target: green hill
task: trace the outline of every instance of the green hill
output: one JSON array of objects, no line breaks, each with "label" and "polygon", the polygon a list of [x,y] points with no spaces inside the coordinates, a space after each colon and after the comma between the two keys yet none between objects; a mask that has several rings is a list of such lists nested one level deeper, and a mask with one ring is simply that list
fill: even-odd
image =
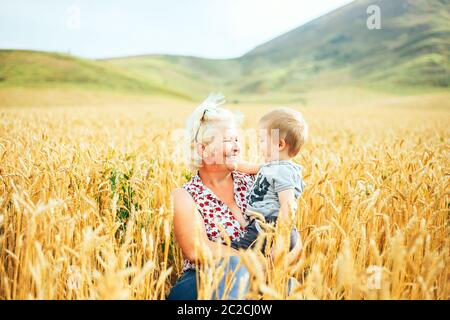
[{"label": "green hill", "polygon": [[[259,46],[240,58],[231,60],[212,60],[189,57],[163,56],[142,56],[110,60],[115,64],[134,71],[156,82],[168,84],[180,91],[190,93],[198,98],[214,90],[221,90],[233,99],[239,100],[258,99],[290,100],[301,99],[302,93],[313,89],[340,86],[359,86],[384,90],[395,88],[425,89],[434,88],[448,88],[450,84],[450,0],[428,0],[359,0],[351,3]],[[381,30],[369,30],[366,23],[368,16],[367,9],[370,4],[378,5],[381,10]]]},{"label": "green hill", "polygon": [[[27,51],[0,50],[0,87],[17,86],[69,87],[170,96],[199,100],[211,91],[221,91],[232,101],[300,101],[305,92],[343,86],[390,91],[397,88],[413,90],[447,89],[450,85],[450,0],[357,0],[257,47],[238,59],[217,60],[183,56],[147,55],[94,61],[61,54]],[[373,4],[381,8],[381,30],[368,30],[366,23],[368,16],[367,7]]]},{"label": "green hill", "polygon": [[241,65],[238,60],[218,60],[184,56],[156,55],[138,56],[105,60],[114,65],[131,71],[150,82],[155,83],[162,87],[166,87],[189,95],[197,100],[205,96],[208,92],[215,91],[220,91],[225,93],[230,93],[231,79],[239,79],[241,76]]},{"label": "green hill", "polygon": [[152,94],[154,95],[188,97],[174,90],[162,87],[134,73],[130,70],[124,69],[106,62],[78,58],[64,54],[22,50],[0,50],[0,87],[32,87],[37,88],[41,87],[46,88],[48,87],[66,89],[81,89],[113,91],[141,94]]},{"label": "green hill", "polygon": [[[354,84],[411,86],[446,87],[450,86],[450,0],[377,0],[359,0],[351,3],[256,48],[240,59],[246,73],[251,75],[240,89],[244,91],[286,90],[290,91],[303,90],[312,86],[325,86],[349,83]],[[366,23],[368,16],[366,9],[372,4],[381,7],[381,30],[369,30]]]}]

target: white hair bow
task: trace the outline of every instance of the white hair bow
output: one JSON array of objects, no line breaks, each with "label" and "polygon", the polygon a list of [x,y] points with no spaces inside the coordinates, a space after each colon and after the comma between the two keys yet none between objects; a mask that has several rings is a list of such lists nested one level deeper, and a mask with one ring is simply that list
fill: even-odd
[{"label": "white hair bow", "polygon": [[203,114],[206,109],[216,109],[220,106],[224,104],[226,102],[224,97],[223,94],[219,93],[210,93],[206,99],[200,104],[198,108],[202,113]]},{"label": "white hair bow", "polygon": [[210,93],[206,99],[195,109],[189,120],[188,131],[192,132],[196,132],[195,136],[197,135],[201,125],[201,123],[206,112],[213,112],[217,110],[217,108],[224,104],[225,100],[224,96],[220,93]]}]

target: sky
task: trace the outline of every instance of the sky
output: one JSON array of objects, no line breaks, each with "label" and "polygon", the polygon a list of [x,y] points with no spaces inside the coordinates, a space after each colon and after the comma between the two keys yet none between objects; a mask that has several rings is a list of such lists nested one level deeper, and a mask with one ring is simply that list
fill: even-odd
[{"label": "sky", "polygon": [[158,0],[9,0],[0,0],[0,49],[27,49],[62,52],[88,58],[102,58],[149,54],[162,54],[189,55],[216,59],[239,57],[259,45],[352,1],[347,0]]}]

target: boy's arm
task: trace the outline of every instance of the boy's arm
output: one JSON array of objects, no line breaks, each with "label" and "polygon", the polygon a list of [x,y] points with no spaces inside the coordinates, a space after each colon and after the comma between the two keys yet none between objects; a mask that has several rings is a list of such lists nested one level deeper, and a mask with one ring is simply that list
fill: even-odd
[{"label": "boy's arm", "polygon": [[[278,196],[280,204],[280,208],[279,219],[283,220],[289,217],[290,213],[290,209],[291,211],[295,204],[295,198],[294,189],[286,189],[286,190],[279,192],[278,191]],[[296,213],[292,212],[291,213],[293,215]]]},{"label": "boy's arm", "polygon": [[257,174],[261,167],[261,164],[247,162],[245,161],[239,160],[239,161],[232,164],[232,169],[235,170],[245,173],[254,175]]}]

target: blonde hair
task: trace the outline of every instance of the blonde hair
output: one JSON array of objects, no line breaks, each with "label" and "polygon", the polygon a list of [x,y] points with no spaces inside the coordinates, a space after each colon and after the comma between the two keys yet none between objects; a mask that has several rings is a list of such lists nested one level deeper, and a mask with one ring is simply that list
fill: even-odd
[{"label": "blonde hair", "polygon": [[286,107],[278,108],[266,114],[260,119],[259,123],[264,126],[264,128],[271,132],[271,130],[279,130],[279,138],[284,139],[289,149],[288,156],[293,157],[297,155],[307,139],[308,133],[308,125],[300,112]]},{"label": "blonde hair", "polygon": [[197,153],[196,146],[199,143],[208,145],[214,141],[214,129],[215,127],[224,123],[230,123],[234,125],[239,125],[242,119],[242,115],[231,111],[221,106],[225,103],[224,95],[217,93],[211,93],[192,113],[187,120],[185,132],[186,144],[188,146],[187,155],[187,162],[192,170],[196,170],[201,166],[202,160],[201,156]]}]

